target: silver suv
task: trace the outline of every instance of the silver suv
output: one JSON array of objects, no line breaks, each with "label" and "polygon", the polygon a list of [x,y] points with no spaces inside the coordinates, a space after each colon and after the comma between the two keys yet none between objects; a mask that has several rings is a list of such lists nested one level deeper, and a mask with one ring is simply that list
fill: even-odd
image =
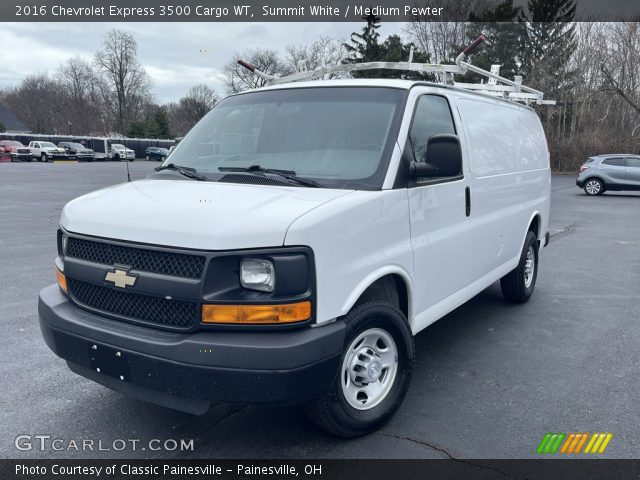
[{"label": "silver suv", "polygon": [[626,190],[640,190],[640,155],[626,154],[611,154],[591,157],[581,166],[579,174],[576,180],[576,185],[581,188],[589,195],[599,195],[603,193],[607,190],[615,191]]}]

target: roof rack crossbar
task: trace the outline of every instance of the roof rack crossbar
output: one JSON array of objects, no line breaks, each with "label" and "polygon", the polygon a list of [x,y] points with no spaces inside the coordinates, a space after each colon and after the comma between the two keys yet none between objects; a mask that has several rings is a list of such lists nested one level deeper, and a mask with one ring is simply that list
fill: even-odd
[{"label": "roof rack crossbar", "polygon": [[[465,61],[470,54],[486,39],[484,35],[480,35],[457,56],[454,65],[418,63],[412,63],[413,49],[408,62],[372,62],[326,66],[312,70],[300,71],[294,74],[282,77],[274,76],[261,71],[243,60],[237,60],[239,64],[266,81],[266,85],[272,85],[309,80],[337,73],[345,73],[368,70],[397,70],[439,74],[440,82],[444,84],[464,89],[476,91],[518,102],[523,102],[528,105],[532,102],[541,105],[556,105],[554,100],[544,100],[543,92],[521,84],[521,79],[511,80],[473,65]],[[496,82],[475,84],[454,82],[454,75],[462,75],[470,71]]]},{"label": "roof rack crossbar", "polygon": [[[447,72],[457,74],[464,73],[462,69],[455,65],[429,64],[402,62],[365,62],[367,63],[348,64],[344,64],[322,67],[317,69],[305,71],[282,77],[273,76],[260,71],[251,65],[248,69],[258,76],[266,80],[268,85],[273,85],[292,82],[309,80],[331,74],[336,73],[346,73],[357,71],[382,69],[389,70],[393,70],[414,71],[424,73],[443,73]],[[237,62],[246,68],[244,61],[240,60]]]}]

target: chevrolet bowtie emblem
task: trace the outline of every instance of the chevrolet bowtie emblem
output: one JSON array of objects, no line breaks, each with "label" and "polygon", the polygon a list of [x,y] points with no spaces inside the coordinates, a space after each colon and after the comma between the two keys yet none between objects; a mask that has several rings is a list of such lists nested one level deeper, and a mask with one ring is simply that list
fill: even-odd
[{"label": "chevrolet bowtie emblem", "polygon": [[114,270],[107,273],[104,280],[108,282],[113,282],[115,286],[121,288],[125,288],[128,286],[133,286],[137,280],[137,276],[128,274],[129,273],[125,270],[114,268]]}]

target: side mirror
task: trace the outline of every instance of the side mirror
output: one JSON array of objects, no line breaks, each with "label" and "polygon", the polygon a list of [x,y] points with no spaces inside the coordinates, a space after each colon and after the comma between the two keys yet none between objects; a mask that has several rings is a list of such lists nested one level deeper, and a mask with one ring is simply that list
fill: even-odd
[{"label": "side mirror", "polygon": [[455,177],[462,174],[462,152],[458,135],[448,134],[431,135],[427,143],[425,162],[411,162],[409,173],[411,178],[430,177]]}]

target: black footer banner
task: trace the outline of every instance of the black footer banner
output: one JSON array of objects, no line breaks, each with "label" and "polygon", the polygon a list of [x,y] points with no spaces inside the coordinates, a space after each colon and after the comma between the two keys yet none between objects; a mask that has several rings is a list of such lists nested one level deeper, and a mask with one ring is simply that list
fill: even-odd
[{"label": "black footer banner", "polygon": [[352,479],[356,480],[445,479],[560,479],[564,480],[577,479],[583,480],[612,478],[619,479],[640,478],[640,460],[472,460],[462,459],[440,460],[232,460],[28,460],[16,460],[2,459],[0,463],[0,479],[5,480],[57,479],[61,480],[118,479],[144,479],[173,480],[201,478],[205,479]]}]

